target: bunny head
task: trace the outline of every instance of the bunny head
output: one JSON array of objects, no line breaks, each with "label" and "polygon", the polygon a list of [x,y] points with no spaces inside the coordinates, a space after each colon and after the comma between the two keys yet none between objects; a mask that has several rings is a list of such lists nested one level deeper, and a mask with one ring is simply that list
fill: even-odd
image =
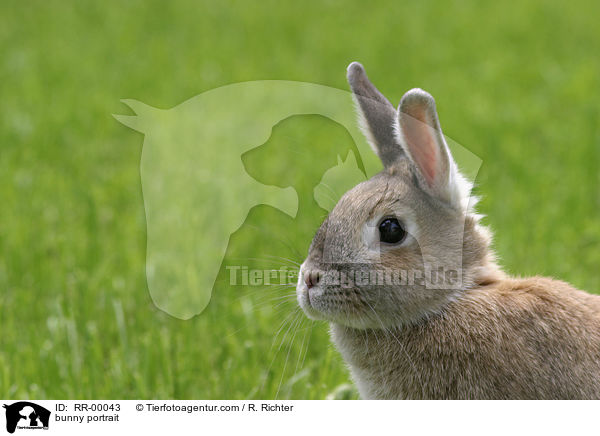
[{"label": "bunny head", "polygon": [[471,185],[459,172],[442,133],[433,97],[421,89],[410,90],[403,96],[397,111],[390,103],[369,81],[360,63],[352,63],[348,68],[348,78],[359,113],[359,121],[369,143],[383,163],[383,171],[347,192],[333,209],[315,235],[307,257],[301,268],[297,288],[298,302],[308,316],[355,328],[385,328],[413,323],[439,312],[464,289],[487,280],[495,271],[489,233],[478,222],[478,216],[471,211],[474,202],[470,200]]}]

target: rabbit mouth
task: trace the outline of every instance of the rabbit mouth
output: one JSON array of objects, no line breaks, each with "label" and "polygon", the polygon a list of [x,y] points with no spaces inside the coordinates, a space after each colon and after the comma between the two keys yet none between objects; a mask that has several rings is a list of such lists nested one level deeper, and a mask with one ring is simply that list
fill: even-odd
[{"label": "rabbit mouth", "polygon": [[304,312],[308,318],[315,320],[321,320],[332,321],[330,314],[331,310],[327,295],[327,291],[323,285],[322,279],[323,277],[323,271],[315,270],[303,265],[300,270],[296,291],[298,304]]},{"label": "rabbit mouth", "polygon": [[339,283],[330,280],[331,271],[312,267],[304,263],[301,267],[296,288],[298,304],[309,319],[322,320],[347,324],[360,324],[360,320],[364,318],[364,309],[359,289],[349,282]]},{"label": "rabbit mouth", "polygon": [[298,290],[298,301],[301,308],[308,318],[315,320],[322,320],[334,322],[341,316],[347,317],[347,315],[343,315],[342,305],[334,304],[328,296],[323,288],[319,287],[311,287],[310,289],[305,286]]},{"label": "rabbit mouth", "polygon": [[322,311],[318,309],[318,301],[314,301],[315,299],[315,286],[309,289],[307,285],[300,279],[297,288],[297,300],[300,307],[304,311],[308,318],[315,320],[326,320]]},{"label": "rabbit mouth", "polygon": [[317,321],[325,321],[342,324],[350,327],[359,328],[366,328],[365,322],[368,318],[364,312],[364,308],[359,302],[352,298],[341,297],[342,291],[319,285],[309,288],[304,284],[298,286],[297,291],[297,300],[300,307],[308,318]]}]

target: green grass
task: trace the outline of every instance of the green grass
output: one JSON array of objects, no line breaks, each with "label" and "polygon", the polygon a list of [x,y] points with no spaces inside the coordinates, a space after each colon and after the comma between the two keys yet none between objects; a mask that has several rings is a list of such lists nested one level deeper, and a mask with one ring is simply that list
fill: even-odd
[{"label": "green grass", "polygon": [[[355,398],[343,362],[329,343],[326,325],[296,317],[294,299],[275,300],[288,290],[237,289],[218,282],[207,310],[191,320],[181,322],[159,311],[150,300],[145,277],[146,227],[139,170],[143,136],[117,123],[110,114],[128,112],[118,100],[131,97],[160,108],[170,108],[206,90],[235,82],[262,79],[300,80],[346,89],[345,68],[350,61],[360,60],[381,90],[396,104],[405,90],[417,86],[429,90],[436,98],[445,133],[484,160],[477,181],[485,220],[496,232],[495,247],[507,271],[518,276],[541,274],[560,278],[589,291],[600,292],[600,171],[600,32],[596,24],[600,9],[596,2],[535,1],[509,4],[473,2],[269,2],[265,3],[129,2],[1,2],[0,11],[0,289],[0,398],[324,398],[329,395]],[[280,266],[268,256],[284,256],[300,262],[324,212],[309,201],[295,221],[264,205],[252,210],[245,226],[232,237],[224,266],[242,258],[259,257],[267,267]],[[269,153],[266,162],[249,153],[243,159],[251,174],[252,163],[285,172],[299,192],[312,192],[311,162],[335,162],[335,156],[325,151],[319,157]],[[319,118],[297,118],[294,128],[323,148],[332,137],[348,140],[336,127],[316,128]],[[285,125],[272,138],[287,147]]]}]

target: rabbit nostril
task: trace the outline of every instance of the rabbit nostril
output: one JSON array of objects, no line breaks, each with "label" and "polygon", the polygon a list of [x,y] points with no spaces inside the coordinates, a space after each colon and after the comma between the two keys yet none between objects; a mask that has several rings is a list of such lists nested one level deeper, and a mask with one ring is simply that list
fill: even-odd
[{"label": "rabbit nostril", "polygon": [[318,284],[320,280],[320,274],[321,273],[317,272],[312,271],[314,272],[306,272],[304,275],[304,281],[308,289],[310,289]]}]

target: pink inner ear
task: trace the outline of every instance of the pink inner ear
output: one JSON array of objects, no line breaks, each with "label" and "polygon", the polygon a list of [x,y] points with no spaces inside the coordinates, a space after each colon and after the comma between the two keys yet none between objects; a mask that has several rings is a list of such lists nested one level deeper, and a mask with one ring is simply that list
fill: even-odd
[{"label": "pink inner ear", "polygon": [[401,124],[402,131],[411,155],[416,165],[418,166],[430,187],[434,186],[438,165],[438,150],[431,127],[426,122],[426,113],[424,108],[416,107],[411,107],[409,113],[403,114]]}]

